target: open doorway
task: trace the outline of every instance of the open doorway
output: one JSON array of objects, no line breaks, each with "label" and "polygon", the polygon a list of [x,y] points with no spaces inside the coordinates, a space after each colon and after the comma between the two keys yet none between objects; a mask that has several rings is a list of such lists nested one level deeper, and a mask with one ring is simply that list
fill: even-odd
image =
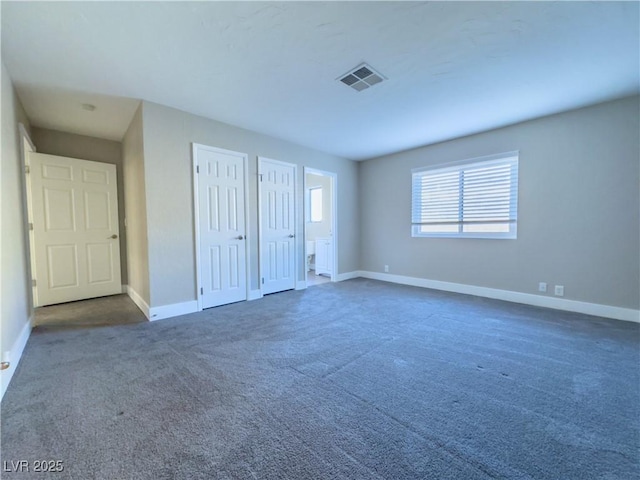
[{"label": "open doorway", "polygon": [[337,175],[334,173],[305,167],[304,172],[305,237],[305,266],[307,287],[335,280],[337,272],[337,244],[336,191]]}]

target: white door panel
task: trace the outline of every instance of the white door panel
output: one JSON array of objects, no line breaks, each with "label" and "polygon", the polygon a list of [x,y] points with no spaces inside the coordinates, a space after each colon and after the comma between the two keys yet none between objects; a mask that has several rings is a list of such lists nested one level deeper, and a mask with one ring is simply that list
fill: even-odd
[{"label": "white door panel", "polygon": [[41,306],[120,293],[122,289],[121,283],[116,174],[116,166],[108,164],[31,152],[29,156],[30,170],[31,200],[33,215],[34,263],[32,271],[36,284],[37,306]]},{"label": "white door panel", "polygon": [[295,192],[296,170],[295,165],[267,159],[259,158],[259,166],[260,182],[259,186],[260,206],[260,246],[262,294],[268,294],[295,288],[295,234],[296,230],[295,215]]},{"label": "white door panel", "polygon": [[[78,258],[76,245],[46,245],[46,251],[47,283],[43,286],[53,290],[70,287],[79,287],[78,276]],[[44,297],[41,292],[40,297]]]},{"label": "white door panel", "polygon": [[113,270],[110,266],[114,263],[113,246],[111,243],[95,243],[87,245],[87,259],[89,276],[88,281],[89,284],[96,284],[113,281]]},{"label": "white door panel", "polygon": [[244,154],[222,150],[201,145],[194,145],[194,159],[197,170],[197,200],[200,294],[202,309],[244,300],[247,296],[245,203],[245,166],[246,158]]}]

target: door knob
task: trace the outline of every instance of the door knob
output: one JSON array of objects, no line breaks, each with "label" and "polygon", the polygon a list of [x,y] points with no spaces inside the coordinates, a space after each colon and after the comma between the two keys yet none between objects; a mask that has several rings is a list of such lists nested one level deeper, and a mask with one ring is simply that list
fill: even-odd
[{"label": "door knob", "polygon": [[117,239],[118,237],[118,235],[116,234],[111,235],[109,238],[112,239]]},{"label": "door knob", "polygon": [[290,234],[289,236],[288,234],[288,238],[293,238],[296,236],[294,234]]},{"label": "door knob", "polygon": [[240,235],[235,238],[238,240],[243,240],[245,237],[242,235]]}]

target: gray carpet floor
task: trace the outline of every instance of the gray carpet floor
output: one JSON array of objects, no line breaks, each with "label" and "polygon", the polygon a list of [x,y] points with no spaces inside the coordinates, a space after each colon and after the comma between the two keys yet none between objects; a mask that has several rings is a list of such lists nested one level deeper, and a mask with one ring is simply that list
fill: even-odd
[{"label": "gray carpet floor", "polygon": [[[630,480],[640,477],[640,325],[636,324],[360,279],[279,294],[158,322],[87,328],[35,328],[1,407],[3,478],[144,479],[581,479]],[[18,460],[62,460],[63,473],[6,472]]]},{"label": "gray carpet floor", "polygon": [[143,322],[148,321],[144,315],[126,294],[98,298],[42,307],[35,309],[34,322],[35,326],[50,327],[56,327],[63,326],[67,327],[104,326]]}]

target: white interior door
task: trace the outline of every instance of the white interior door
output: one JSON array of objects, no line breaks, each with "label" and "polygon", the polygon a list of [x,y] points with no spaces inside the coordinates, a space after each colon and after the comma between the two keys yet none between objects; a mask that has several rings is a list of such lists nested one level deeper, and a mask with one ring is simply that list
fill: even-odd
[{"label": "white interior door", "polygon": [[196,169],[196,183],[198,258],[201,308],[207,308],[240,301],[247,300],[246,235],[245,212],[245,174],[247,158],[245,154],[194,144],[194,158]]},{"label": "white interior door", "polygon": [[41,306],[90,298],[122,293],[120,259],[116,173],[115,165],[30,152],[29,157],[35,264],[32,269],[37,295],[37,305]]},{"label": "white interior door", "polygon": [[261,288],[263,294],[267,294],[292,289],[296,287],[295,274],[295,234],[296,230],[295,207],[295,192],[296,170],[295,165],[264,158],[259,158],[260,238],[260,254]]}]

